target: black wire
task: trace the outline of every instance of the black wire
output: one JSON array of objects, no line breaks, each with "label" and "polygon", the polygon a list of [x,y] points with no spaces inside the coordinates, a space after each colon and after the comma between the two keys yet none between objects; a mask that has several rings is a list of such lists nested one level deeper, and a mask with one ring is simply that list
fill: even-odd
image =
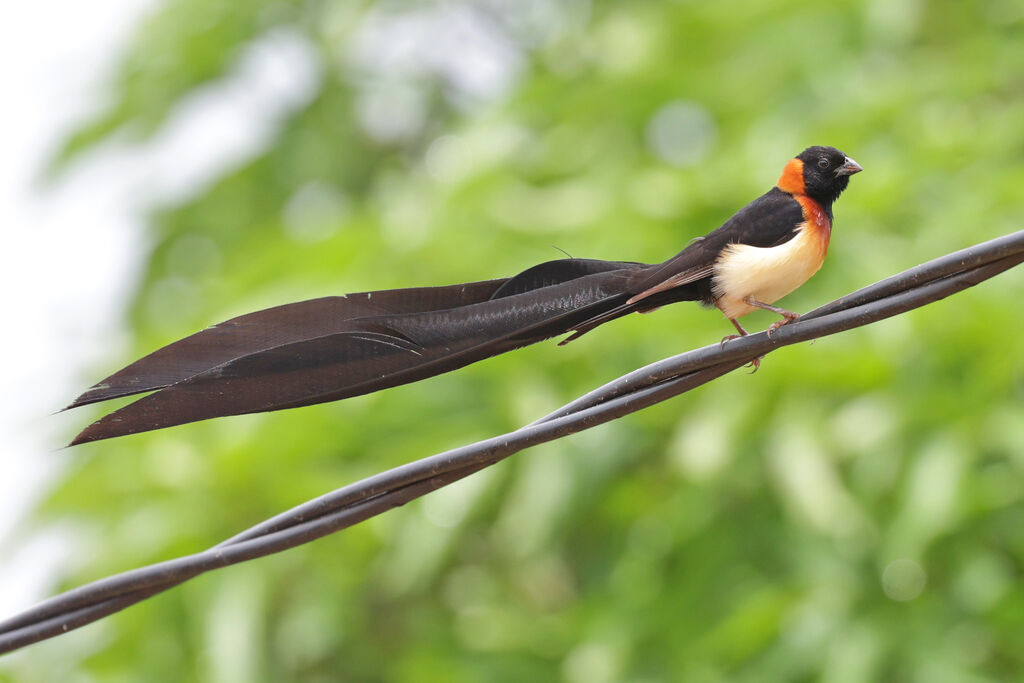
[{"label": "black wire", "polygon": [[826,336],[881,320],[947,297],[1024,262],[1024,230],[938,258],[842,297],[769,334],[764,332],[683,353],[636,370],[595,390],[521,429],[393,468],[310,501],[267,520],[203,552],[115,575],[60,594],[0,623],[0,654],[85,625],[208,571],[288,549],[355,524],[459,480],[528,447],[556,439],[616,419],[700,386],[780,347]]}]

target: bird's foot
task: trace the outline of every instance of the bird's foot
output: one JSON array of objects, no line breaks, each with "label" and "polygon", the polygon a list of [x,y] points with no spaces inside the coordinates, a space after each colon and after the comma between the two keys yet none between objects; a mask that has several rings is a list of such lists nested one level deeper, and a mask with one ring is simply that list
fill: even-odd
[{"label": "bird's foot", "polygon": [[730,334],[722,338],[721,343],[720,341],[720,346],[724,346],[727,341],[729,341],[742,338],[743,335],[734,334]]},{"label": "bird's foot", "polygon": [[787,311],[781,314],[784,316],[783,320],[778,321],[770,325],[767,330],[767,334],[770,338],[774,332],[774,331],[798,319],[800,315],[792,312]]},{"label": "bird's foot", "polygon": [[[739,334],[726,335],[720,342],[720,346],[723,346],[728,341],[748,336],[747,332],[735,318],[728,318],[737,330]],[[757,357],[747,365],[753,368],[750,374],[752,374],[757,371],[760,366],[761,357]]]},{"label": "bird's foot", "polygon": [[[744,334],[731,334],[723,337],[720,343],[720,347],[724,347],[725,343],[732,340],[739,339],[748,335]],[[761,360],[762,357],[757,357],[748,364],[747,367],[752,367],[750,374],[754,373],[759,369]]]},{"label": "bird's foot", "polygon": [[799,314],[794,312],[759,301],[751,297],[747,297],[742,300],[748,305],[770,311],[781,315],[784,319],[773,324],[767,329],[767,334],[770,338],[774,331],[780,327],[789,323],[799,318]]},{"label": "bird's foot", "polygon": [[748,333],[745,329],[735,318],[728,318],[739,334],[729,335],[723,338],[721,344],[723,345],[727,341],[740,338],[748,335]]}]

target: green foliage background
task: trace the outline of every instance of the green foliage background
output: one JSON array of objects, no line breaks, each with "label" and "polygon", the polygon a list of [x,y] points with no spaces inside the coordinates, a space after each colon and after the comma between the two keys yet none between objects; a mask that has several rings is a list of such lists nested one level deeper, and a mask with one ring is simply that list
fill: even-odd
[{"label": "green foliage background", "polygon": [[[203,577],[81,631],[0,661],[3,680],[419,681],[1006,681],[1024,677],[1024,336],[1020,320],[1024,273],[1012,272],[963,295],[878,325],[773,354],[755,376],[738,373],[636,416],[524,453],[445,491],[312,545]],[[155,209],[148,227],[151,248],[125,328],[132,331],[132,347],[95,372],[96,377],[199,327],[261,307],[325,294],[502,277],[560,254],[654,262],[668,257],[772,185],[785,161],[808,144],[838,145],[866,168],[839,203],[831,253],[823,271],[784,304],[801,311],[932,257],[1024,226],[1024,10],[1017,0],[875,0],[868,2],[414,2],[169,0],[147,20],[120,71],[110,108],[68,142],[62,162],[87,152],[114,134],[145,140],[163,127],[186,96],[229,73],[253,41],[283,31],[306,42],[319,68],[314,95],[282,121],[263,153],[182,202]],[[67,476],[38,513],[38,523],[72,525],[87,550],[54,590],[205,548],[287,507],[387,467],[514,428],[606,380],[658,358],[718,339],[732,330],[718,313],[684,305],[615,322],[564,348],[543,344],[412,386],[307,409],[213,421],[76,449]],[[397,77],[356,65],[351,46],[370,21],[453,11],[476,13],[519,54],[519,75],[503,97],[473,99],[436,71]],[[414,94],[422,125],[384,142],[369,135],[356,112],[389,77]],[[658,112],[682,126],[681,157],[659,147]],[[773,317],[757,314],[747,327],[764,328]]]}]

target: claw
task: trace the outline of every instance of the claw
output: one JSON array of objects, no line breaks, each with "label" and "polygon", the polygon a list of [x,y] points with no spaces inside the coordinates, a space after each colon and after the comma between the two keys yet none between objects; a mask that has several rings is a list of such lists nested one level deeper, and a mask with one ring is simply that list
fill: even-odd
[{"label": "claw", "polygon": [[[760,368],[761,357],[757,357],[746,366],[753,368],[749,374],[755,373]],[[731,334],[723,337],[720,343],[720,346],[724,346],[727,341],[741,338],[746,335]]]},{"label": "claw", "polygon": [[[747,331],[742,326],[735,318],[729,318],[730,322],[732,323],[739,333],[740,334],[733,334],[723,337],[720,343],[720,348],[728,341],[741,338],[748,335]],[[759,369],[761,358],[759,357],[747,364],[753,368],[750,374],[752,374]]]},{"label": "claw", "polygon": [[800,315],[787,312],[789,314],[784,314],[783,320],[777,321],[769,326],[766,331],[768,338],[772,336],[773,332],[781,327],[790,323],[797,319]]},{"label": "claw", "polygon": [[720,346],[724,346],[726,342],[731,340],[738,339],[743,335],[731,334],[722,338],[721,343],[720,341]]}]

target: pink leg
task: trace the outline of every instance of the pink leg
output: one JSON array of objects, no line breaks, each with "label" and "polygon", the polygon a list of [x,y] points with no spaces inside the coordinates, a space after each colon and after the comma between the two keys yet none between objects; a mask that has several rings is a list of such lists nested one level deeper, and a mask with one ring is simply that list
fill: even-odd
[{"label": "pink leg", "polygon": [[761,302],[748,297],[743,300],[749,305],[771,311],[783,316],[783,320],[775,322],[768,328],[767,333],[769,338],[775,330],[799,318],[799,314],[785,309]]},{"label": "pink leg", "polygon": [[[726,341],[740,338],[749,334],[738,321],[736,318],[728,318],[737,330],[739,334],[733,335],[728,335],[723,338],[720,345],[724,345]],[[751,375],[759,369],[761,360],[759,356],[750,363],[753,369]]]}]

